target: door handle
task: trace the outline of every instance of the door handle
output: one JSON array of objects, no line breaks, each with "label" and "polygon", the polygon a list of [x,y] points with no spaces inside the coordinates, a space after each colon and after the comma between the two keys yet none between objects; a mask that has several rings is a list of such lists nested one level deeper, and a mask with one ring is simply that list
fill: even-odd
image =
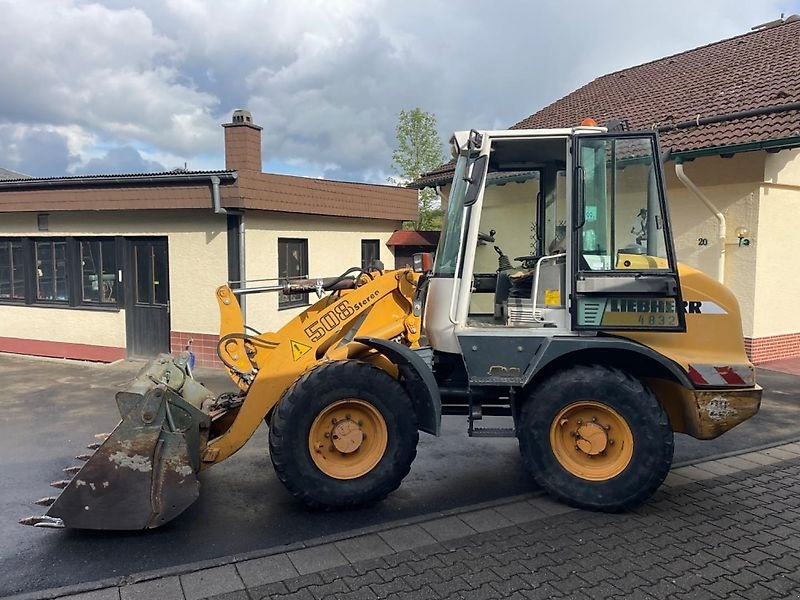
[{"label": "door handle", "polygon": [[584,191],[585,187],[584,176],[584,170],[582,166],[577,166],[575,170],[576,175],[575,179],[576,191],[576,212],[578,213],[576,216],[576,223],[574,227],[575,230],[582,228],[585,224],[586,220],[585,209]]}]

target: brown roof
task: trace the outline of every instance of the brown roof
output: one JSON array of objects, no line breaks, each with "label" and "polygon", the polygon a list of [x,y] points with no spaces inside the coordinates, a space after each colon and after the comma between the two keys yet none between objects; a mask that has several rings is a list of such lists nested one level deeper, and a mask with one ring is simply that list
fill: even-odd
[{"label": "brown roof", "polygon": [[339,216],[365,217],[395,220],[416,220],[418,216],[418,193],[414,190],[395,186],[344,182],[275,174],[239,172],[238,188],[246,208]]},{"label": "brown roof", "polygon": [[387,246],[437,246],[441,231],[398,230],[394,232],[386,243]]},{"label": "brown roof", "polygon": [[202,171],[108,175],[77,177],[34,178],[12,181],[0,181],[0,212],[32,212],[74,210],[113,210],[211,208],[211,177],[217,177],[221,180],[220,193],[222,207],[337,216],[374,218],[399,221],[417,219],[417,191],[386,185],[361,184],[264,173],[239,172],[227,171]]},{"label": "brown roof", "polygon": [[[792,17],[784,23],[738,36],[603,76],[515,124],[513,128],[570,127],[591,116],[602,125],[614,118],[625,118],[633,130],[651,129],[685,121],[800,101],[800,19]],[[786,112],[661,133],[661,144],[676,151],[686,151],[781,138],[800,137],[800,111]]]},{"label": "brown roof", "polygon": [[[512,128],[552,128],[577,126],[584,117],[592,117],[603,126],[613,118],[626,119],[631,130],[659,129],[662,147],[681,152],[800,137],[800,110],[785,111],[676,130],[668,130],[671,124],[760,108],[800,102],[800,17],[794,15],[775,25],[602,76],[515,124]],[[444,174],[452,173],[452,167],[441,166],[414,183],[440,183]]]}]

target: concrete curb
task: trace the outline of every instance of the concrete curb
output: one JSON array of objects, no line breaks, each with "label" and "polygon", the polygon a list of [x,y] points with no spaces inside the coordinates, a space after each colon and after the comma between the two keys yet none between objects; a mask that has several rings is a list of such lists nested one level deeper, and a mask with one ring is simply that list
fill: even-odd
[{"label": "concrete curb", "polygon": [[[168,581],[186,600],[196,600],[267,584],[351,563],[527,522],[534,521],[577,510],[550,500],[542,492],[516,496],[390,522],[272,548],[107,579],[10,596],[5,600],[40,600],[58,598],[74,600],[102,600],[120,598],[120,589],[124,598],[153,597],[155,581]],[[800,458],[800,438],[675,464],[664,483],[668,487],[676,487]]]}]

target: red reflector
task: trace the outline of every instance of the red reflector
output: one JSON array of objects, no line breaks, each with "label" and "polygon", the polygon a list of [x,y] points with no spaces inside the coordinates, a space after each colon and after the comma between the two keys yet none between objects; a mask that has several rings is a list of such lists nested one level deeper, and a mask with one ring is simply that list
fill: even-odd
[{"label": "red reflector", "polygon": [[715,367],[716,372],[717,371],[727,384],[732,385],[740,385],[742,386],[747,385],[743,378],[730,367]]},{"label": "red reflector", "polygon": [[693,365],[689,365],[688,373],[690,378],[692,382],[698,385],[708,385],[708,383],[698,371],[694,369]]}]

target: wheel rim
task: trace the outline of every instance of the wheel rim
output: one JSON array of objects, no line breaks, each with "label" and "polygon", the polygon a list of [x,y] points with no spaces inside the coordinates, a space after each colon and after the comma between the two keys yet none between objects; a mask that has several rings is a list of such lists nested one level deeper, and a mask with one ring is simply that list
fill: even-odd
[{"label": "wheel rim", "polygon": [[612,408],[599,402],[586,400],[573,403],[561,410],[552,422],[550,429],[550,442],[553,453],[563,468],[573,475],[582,479],[593,481],[603,481],[613,478],[625,470],[632,458],[634,444],[632,431],[626,420]]},{"label": "wheel rim", "polygon": [[386,423],[382,415],[373,405],[359,399],[344,399],[325,407],[318,415],[311,426],[309,434],[309,452],[316,466],[324,473],[332,478],[344,480],[358,478],[370,472],[379,462],[385,453],[388,441],[388,433]]}]

